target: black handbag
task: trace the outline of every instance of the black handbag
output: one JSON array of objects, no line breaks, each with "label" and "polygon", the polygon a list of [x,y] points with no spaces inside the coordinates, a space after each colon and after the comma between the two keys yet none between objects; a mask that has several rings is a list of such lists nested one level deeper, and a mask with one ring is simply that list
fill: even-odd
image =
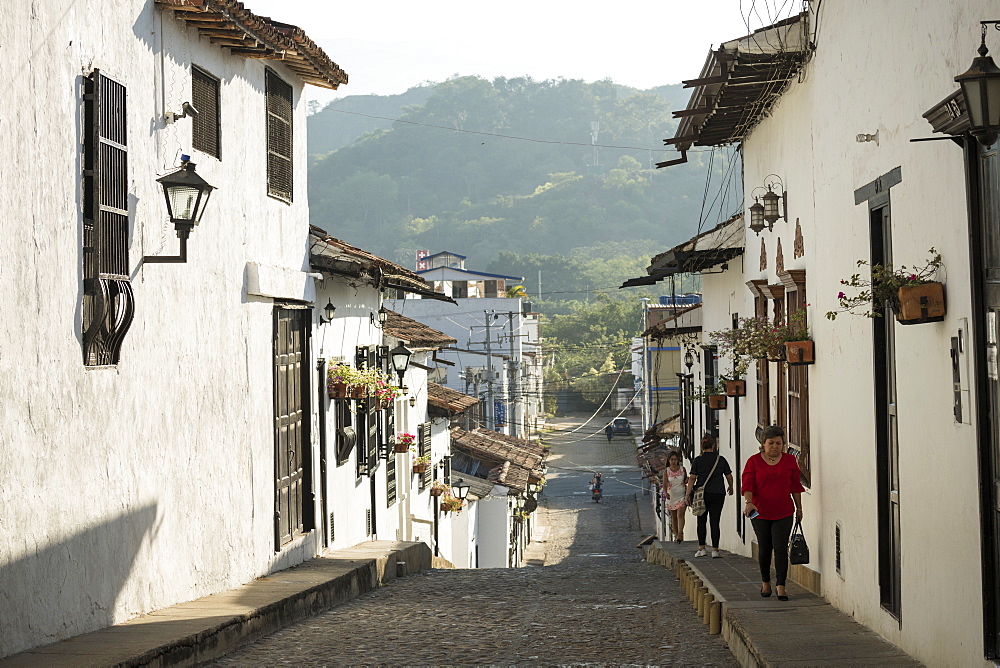
[{"label": "black handbag", "polygon": [[792,564],[809,564],[809,549],[802,531],[800,521],[796,521],[789,539],[789,562]]}]

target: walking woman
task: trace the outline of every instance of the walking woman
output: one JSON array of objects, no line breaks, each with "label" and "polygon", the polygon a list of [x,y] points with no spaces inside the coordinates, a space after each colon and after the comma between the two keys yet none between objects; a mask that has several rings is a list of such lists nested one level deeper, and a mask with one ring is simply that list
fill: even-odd
[{"label": "walking woman", "polygon": [[685,522],[687,473],[683,466],[680,453],[673,451],[668,456],[668,466],[664,469],[662,477],[662,486],[666,508],[669,513],[675,541],[679,544],[683,542],[683,535]]},{"label": "walking woman", "polygon": [[[720,532],[720,521],[726,494],[733,495],[733,481],[732,470],[727,460],[717,452],[717,442],[714,436],[707,434],[701,440],[701,454],[694,459],[687,487],[686,502],[690,506],[693,490],[698,487],[704,487],[704,499],[706,512],[698,516],[697,529],[699,544],[699,549],[694,556],[699,557],[707,556],[706,539],[707,530],[706,523],[710,523],[712,543],[712,558],[722,557],[719,551]],[[725,477],[728,489],[722,484]]]},{"label": "walking woman", "polygon": [[788,565],[788,544],[793,525],[793,519],[802,520],[801,492],[805,491],[801,483],[800,472],[795,456],[785,452],[785,432],[780,426],[772,425],[762,431],[762,452],[747,459],[742,476],[742,490],[745,500],[744,514],[750,518],[758,543],[759,562],[762,581],[761,597],[771,596],[770,574],[772,553],[774,555],[775,579],[778,600],[788,601],[785,588]]}]

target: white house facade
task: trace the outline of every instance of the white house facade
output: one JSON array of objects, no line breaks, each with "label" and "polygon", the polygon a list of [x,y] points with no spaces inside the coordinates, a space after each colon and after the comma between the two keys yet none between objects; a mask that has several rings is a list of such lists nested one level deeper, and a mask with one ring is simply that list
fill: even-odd
[{"label": "white house facade", "polygon": [[[4,109],[0,145],[9,156],[20,156],[16,179],[9,172],[0,187],[4,216],[3,283],[17,297],[0,305],[1,395],[0,524],[9,531],[0,551],[0,656],[103,627],[145,612],[229,588],[314,556],[320,548],[310,509],[298,493],[317,481],[300,477],[290,484],[275,453],[282,432],[294,443],[296,475],[310,448],[309,403],[274,402],[282,380],[313,387],[301,367],[309,336],[314,287],[307,260],[305,83],[335,88],[347,77],[301,30],[255,16],[241,5],[217,0],[133,0],[65,3],[45,1],[5,6],[0,43],[23,45],[31,67],[0,95]],[[159,177],[189,178],[192,172],[214,188],[200,218],[177,199],[170,219]],[[232,36],[207,39],[204,29]]]},{"label": "white house facade", "polygon": [[[1000,40],[991,28],[995,6],[989,2],[921,3],[903,16],[893,3],[868,3],[862,13],[854,3],[828,0],[710,53],[672,143],[683,153],[692,147],[742,143],[746,235],[742,260],[718,258],[703,274],[703,327],[693,381],[700,387],[732,369],[729,358],[718,358],[708,333],[733,327],[734,317],[763,316],[780,325],[804,309],[815,350],[815,363],[802,365],[796,356],[751,364],[744,396],[730,396],[723,410],[695,409],[695,432],[716,432],[724,454],[738,470],[757,449],[756,430],[774,422],[784,427],[803,472],[805,527],[812,563],[794,572],[795,578],[927,665],[991,665],[1000,655],[1000,610],[998,526],[997,367],[996,229],[1000,230],[996,130],[976,126],[976,101],[963,95],[954,77],[967,70],[981,41],[996,50]],[[931,278],[944,283],[947,299],[943,316],[926,300],[904,325],[890,308],[873,319],[844,312],[837,293],[857,294],[848,284],[855,272],[867,279],[869,265],[920,268],[937,252],[944,263]],[[755,539],[737,498],[728,500],[723,517],[723,548],[750,556]],[[751,206],[773,193],[777,215],[757,219]]]}]

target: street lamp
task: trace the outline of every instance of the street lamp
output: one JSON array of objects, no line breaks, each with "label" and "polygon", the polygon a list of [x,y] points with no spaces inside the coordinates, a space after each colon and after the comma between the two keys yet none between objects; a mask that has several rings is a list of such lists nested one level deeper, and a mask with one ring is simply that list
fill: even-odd
[{"label": "street lamp", "polygon": [[401,343],[397,347],[390,351],[390,356],[392,365],[398,376],[399,380],[399,385],[403,387],[403,377],[407,369],[409,361],[412,351]]},{"label": "street lamp", "polygon": [[960,84],[965,100],[970,126],[970,133],[984,146],[992,145],[1000,134],[1000,70],[988,53],[988,49],[985,44],[985,39],[988,23],[1000,30],[1000,21],[982,21],[982,41],[978,51],[979,55],[967,71],[955,77],[955,81]]},{"label": "street lamp", "polygon": [[142,259],[147,263],[186,263],[187,240],[193,227],[199,223],[211,194],[215,188],[202,178],[195,171],[195,163],[190,162],[190,156],[182,155],[182,163],[179,169],[156,180],[163,189],[169,217],[180,240],[180,248],[178,256],[147,256]]},{"label": "street lamp", "polygon": [[373,313],[370,313],[370,317],[371,323],[379,328],[383,328],[388,318],[389,311],[383,306],[381,306],[377,314]]},{"label": "street lamp", "polygon": [[324,313],[325,319],[321,318],[321,324],[326,324],[332,322],[336,309],[336,307],[332,304],[332,300],[328,300],[328,304],[324,308]]},{"label": "street lamp", "polygon": [[539,485],[536,483],[530,483],[530,481],[527,485],[527,490],[529,494],[536,494],[539,490]]},{"label": "street lamp", "polygon": [[764,219],[764,206],[759,202],[759,198],[754,197],[754,204],[749,207],[751,222],[749,226],[758,236],[765,226]]},{"label": "street lamp", "polygon": [[524,497],[520,496],[518,496],[516,501],[516,505],[518,509],[518,510],[522,510],[525,506],[526,501]]},{"label": "street lamp", "polygon": [[687,349],[684,356],[684,363],[688,370],[688,374],[690,374],[694,363],[693,355],[691,350]]},{"label": "street lamp", "polygon": [[452,486],[452,495],[456,498],[461,500],[465,500],[470,490],[470,486],[459,483]]}]

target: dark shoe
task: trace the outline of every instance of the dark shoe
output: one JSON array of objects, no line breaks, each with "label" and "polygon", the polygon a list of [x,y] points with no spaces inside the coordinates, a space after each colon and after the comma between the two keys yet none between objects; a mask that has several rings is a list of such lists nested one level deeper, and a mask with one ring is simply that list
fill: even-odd
[{"label": "dark shoe", "polygon": [[786,595],[777,594],[777,599],[780,601],[788,601],[789,599],[786,593]]},{"label": "dark shoe", "polygon": [[769,588],[769,590],[765,592],[762,585],[762,587],[760,592],[760,596],[766,598],[772,596],[772,592]]}]

